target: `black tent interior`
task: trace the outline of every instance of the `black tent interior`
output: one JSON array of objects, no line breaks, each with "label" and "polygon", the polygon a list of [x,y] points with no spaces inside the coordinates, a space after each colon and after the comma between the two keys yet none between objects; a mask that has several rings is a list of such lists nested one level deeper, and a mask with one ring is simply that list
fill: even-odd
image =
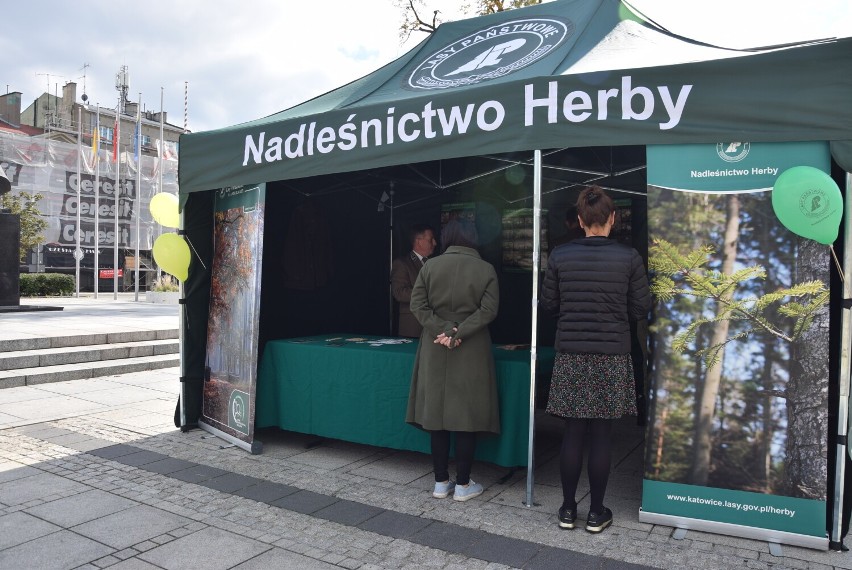
[{"label": "black tent interior", "polygon": [[[337,331],[364,334],[387,335],[395,333],[394,304],[390,295],[389,278],[391,259],[408,251],[408,231],[413,223],[428,223],[440,234],[442,209],[456,206],[474,209],[482,241],[481,254],[498,269],[501,280],[501,311],[491,328],[495,343],[529,343],[531,320],[529,305],[532,287],[531,270],[516,267],[503,242],[512,239],[503,229],[503,216],[532,207],[532,152],[468,157],[268,183],[261,292],[260,352],[267,340]],[[551,150],[543,153],[542,208],[544,215],[542,253],[547,255],[547,244],[558,244],[579,235],[572,208],[580,190],[588,184],[597,184],[608,190],[617,202],[621,221],[618,239],[647,255],[645,157],[643,146]],[[193,193],[186,206],[186,233],[198,257],[187,284],[188,318],[186,352],[188,377],[199,379],[203,375],[206,317],[212,250],[209,246],[212,220],[212,193]],[[299,237],[294,217],[309,204],[327,235],[327,246],[307,260],[301,252],[287,252],[288,243]],[[539,345],[552,345],[554,327],[544,314],[539,317]],[[194,397],[187,397],[188,418],[193,424],[199,409]],[[292,272],[311,271],[310,279],[301,279]],[[191,393],[200,396],[200,385],[193,383]],[[532,232],[531,220],[523,231]]]}]

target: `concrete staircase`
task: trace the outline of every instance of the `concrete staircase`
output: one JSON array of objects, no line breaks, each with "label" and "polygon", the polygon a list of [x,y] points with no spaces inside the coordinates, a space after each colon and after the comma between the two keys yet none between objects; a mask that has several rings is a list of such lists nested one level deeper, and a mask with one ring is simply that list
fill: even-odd
[{"label": "concrete staircase", "polygon": [[0,389],[5,388],[70,380],[92,378],[170,367],[179,366],[179,330],[168,330],[144,331],[10,340],[0,341]]}]

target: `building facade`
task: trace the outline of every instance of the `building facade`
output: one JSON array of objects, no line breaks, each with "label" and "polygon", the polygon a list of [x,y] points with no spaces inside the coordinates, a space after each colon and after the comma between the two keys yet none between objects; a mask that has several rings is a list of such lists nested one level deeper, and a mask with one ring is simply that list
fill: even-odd
[{"label": "building facade", "polygon": [[[22,96],[19,92],[5,95],[0,102],[0,117],[11,123],[40,129],[44,137],[75,143],[79,134],[84,145],[91,146],[95,129],[99,124],[100,142],[102,148],[114,148],[117,100],[111,107],[94,105],[87,101],[78,101],[76,82],[68,82],[62,88],[62,95],[58,96],[45,92],[21,111]],[[167,152],[176,153],[180,135],[184,132],[184,128],[168,123],[166,111],[162,113],[143,110],[139,117],[143,155],[158,156],[158,141],[163,140],[161,147]],[[125,100],[121,103],[119,111],[119,150],[134,149],[139,103]]]},{"label": "building facade", "polygon": [[48,223],[43,244],[31,254],[26,269],[32,272],[76,272],[76,257],[80,257],[80,290],[92,290],[97,281],[99,291],[113,291],[113,272],[121,273],[120,289],[133,288],[137,267],[141,284],[149,285],[156,270],[151,252],[157,236],[174,229],[161,227],[153,218],[149,206],[152,197],[162,191],[177,195],[178,140],[184,129],[167,123],[165,113],[139,112],[138,103],[123,101],[120,109],[99,107],[77,99],[76,83],[63,85],[61,98],[44,92],[23,111],[21,92],[11,92],[0,96],[0,164],[11,181],[13,194],[23,193],[31,197],[39,196],[38,209]]}]

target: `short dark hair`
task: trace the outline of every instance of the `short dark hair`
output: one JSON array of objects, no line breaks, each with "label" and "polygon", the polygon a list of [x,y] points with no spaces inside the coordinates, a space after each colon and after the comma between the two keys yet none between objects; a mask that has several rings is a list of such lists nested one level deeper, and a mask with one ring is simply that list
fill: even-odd
[{"label": "short dark hair", "polygon": [[427,231],[433,231],[431,226],[427,224],[421,223],[416,224],[412,225],[409,231],[409,243],[413,246],[414,243],[417,237],[423,234]]},{"label": "short dark hair", "polygon": [[441,239],[444,249],[453,246],[461,246],[476,249],[478,246],[478,234],[475,224],[470,220],[463,218],[456,218],[449,221],[442,230]]},{"label": "short dark hair", "polygon": [[595,185],[585,188],[580,194],[576,204],[577,212],[581,220],[586,226],[605,225],[614,210],[614,204],[612,200],[604,191],[601,187]]}]

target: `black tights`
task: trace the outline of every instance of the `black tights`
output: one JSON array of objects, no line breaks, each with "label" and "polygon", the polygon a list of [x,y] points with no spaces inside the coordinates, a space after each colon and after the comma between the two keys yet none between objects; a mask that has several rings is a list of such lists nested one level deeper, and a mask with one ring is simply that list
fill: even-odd
[{"label": "black tights", "polygon": [[456,482],[461,485],[465,485],[469,483],[476,443],[476,432],[453,432],[443,430],[439,431],[431,431],[431,446],[435,478],[436,482],[443,482],[449,480],[449,470],[450,434],[455,433]]},{"label": "black tights", "polygon": [[590,488],[590,512],[599,513],[603,511],[603,504],[611,463],[610,439],[612,420],[604,419],[566,418],[560,457],[560,470],[563,493],[563,508],[576,508],[576,491],[582,468],[585,435],[588,429],[589,437],[589,449],[587,470]]}]

